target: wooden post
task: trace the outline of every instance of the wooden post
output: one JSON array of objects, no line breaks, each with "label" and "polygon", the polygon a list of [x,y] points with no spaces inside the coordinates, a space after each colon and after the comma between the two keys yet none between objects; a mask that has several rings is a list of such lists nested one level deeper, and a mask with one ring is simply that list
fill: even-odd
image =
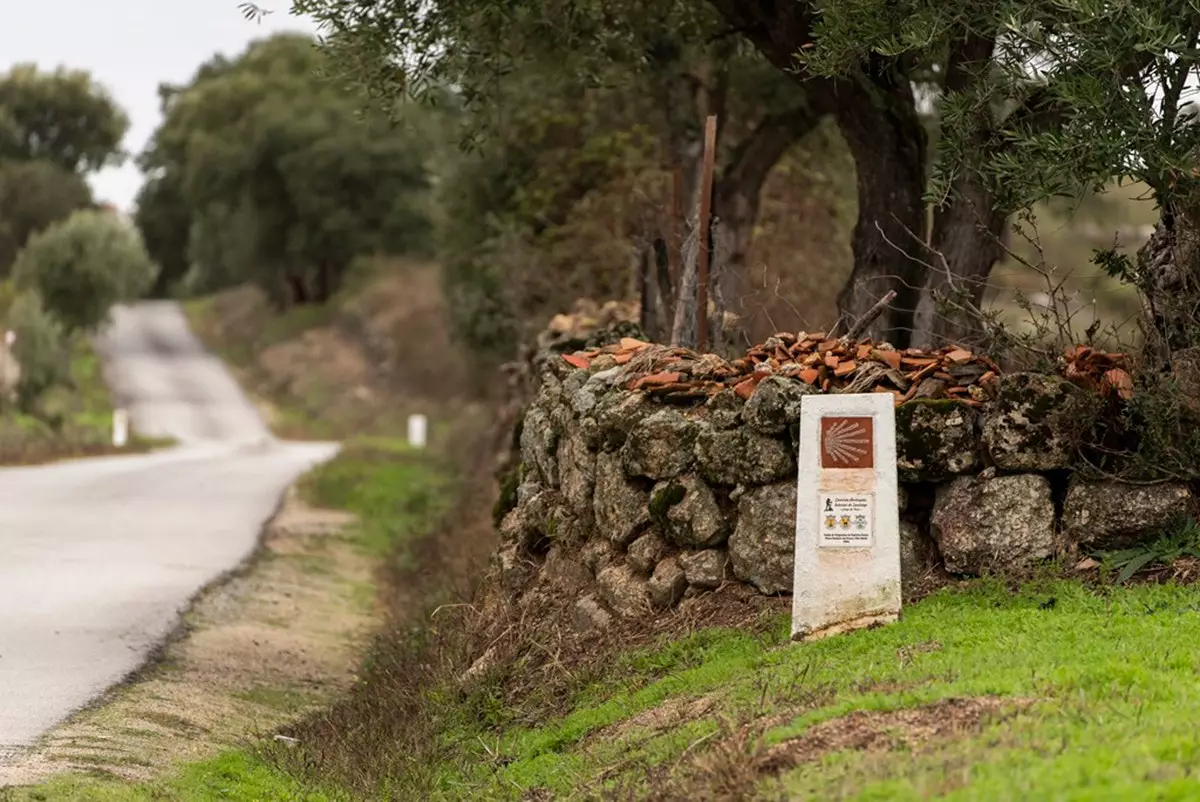
[{"label": "wooden post", "polygon": [[698,277],[696,318],[697,332],[697,351],[702,353],[707,349],[708,326],[708,288],[710,253],[709,243],[712,191],[713,187],[717,121],[716,115],[709,115],[706,121],[698,222],[699,228]]}]

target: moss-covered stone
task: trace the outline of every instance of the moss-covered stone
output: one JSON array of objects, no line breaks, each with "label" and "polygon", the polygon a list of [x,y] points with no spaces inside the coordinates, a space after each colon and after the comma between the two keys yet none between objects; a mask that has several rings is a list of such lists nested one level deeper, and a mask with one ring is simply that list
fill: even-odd
[{"label": "moss-covered stone", "polygon": [[974,409],[954,399],[921,399],[902,404],[896,411],[897,465],[900,480],[908,482],[939,481],[976,470],[979,465],[979,452],[978,415]]},{"label": "moss-covered stone", "polygon": [[703,430],[696,440],[697,464],[704,479],[715,485],[734,486],[740,485],[749,486],[764,485],[792,476],[796,469],[796,459],[791,444],[762,435],[747,428],[727,431]]},{"label": "moss-covered stone", "polygon": [[656,479],[667,479],[678,475],[689,469],[694,461],[694,445],[700,426],[675,409],[662,409],[636,422],[621,450],[623,466],[631,476],[640,476]]},{"label": "moss-covered stone", "polygon": [[1045,471],[1069,468],[1073,463],[1083,436],[1090,424],[1094,413],[1093,399],[1081,389],[1060,377],[1033,373],[1016,373],[1002,377],[998,384],[996,398],[984,418],[982,438],[988,454],[997,468],[1008,471]]}]

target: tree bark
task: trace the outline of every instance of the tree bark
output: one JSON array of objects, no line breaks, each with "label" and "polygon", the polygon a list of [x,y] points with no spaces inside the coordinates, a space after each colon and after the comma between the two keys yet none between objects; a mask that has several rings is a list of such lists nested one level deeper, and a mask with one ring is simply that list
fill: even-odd
[{"label": "tree bark", "polygon": [[[912,346],[925,348],[978,339],[982,334],[982,319],[978,314],[991,270],[1004,252],[1002,242],[1008,217],[1007,213],[997,209],[997,199],[978,173],[966,169],[956,180],[946,201],[935,208],[927,261],[931,264],[914,314]],[[947,60],[943,94],[954,94],[971,90],[991,60],[995,44],[995,38],[967,32],[952,43]],[[988,149],[994,126],[985,105],[975,121],[974,138],[980,153]]]},{"label": "tree bark", "polygon": [[874,75],[838,96],[834,114],[855,161],[857,177],[858,219],[851,239],[855,260],[853,272],[837,301],[842,320],[855,321],[869,311],[878,299],[891,290],[898,294],[892,306],[873,323],[866,335],[902,346],[909,341],[913,316],[925,272],[920,253],[926,227],[924,198],[926,134],[917,114],[908,76],[883,64],[873,67]]},{"label": "tree bark", "polygon": [[760,208],[762,191],[771,171],[793,145],[813,130],[820,123],[821,116],[805,106],[764,116],[750,134],[738,144],[718,179],[714,193],[714,212],[724,233],[727,249],[720,273],[720,291],[730,311],[740,318],[745,318],[744,299],[750,296],[747,261]]},{"label": "tree bark", "polygon": [[807,2],[778,3],[773,0],[708,0],[734,28],[746,36],[771,63],[800,80],[814,111],[833,114],[856,162],[859,215],[852,238],[855,268],[838,298],[838,312],[842,319],[857,320],[887,291],[897,291],[895,303],[873,323],[868,335],[902,345],[907,343],[924,270],[918,258],[926,228],[924,202],[926,133],[919,120],[909,79],[898,63],[878,58],[863,66],[863,72],[854,78],[836,80],[811,77],[797,71],[795,54],[812,41],[813,7]]}]

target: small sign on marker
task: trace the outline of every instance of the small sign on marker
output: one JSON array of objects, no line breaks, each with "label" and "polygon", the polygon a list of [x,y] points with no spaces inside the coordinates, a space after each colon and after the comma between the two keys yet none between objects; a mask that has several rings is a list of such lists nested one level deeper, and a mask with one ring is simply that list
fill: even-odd
[{"label": "small sign on marker", "polygon": [[826,548],[868,548],[872,546],[874,515],[873,495],[869,494],[823,493],[820,497],[821,514],[819,531],[820,537],[819,546]]}]

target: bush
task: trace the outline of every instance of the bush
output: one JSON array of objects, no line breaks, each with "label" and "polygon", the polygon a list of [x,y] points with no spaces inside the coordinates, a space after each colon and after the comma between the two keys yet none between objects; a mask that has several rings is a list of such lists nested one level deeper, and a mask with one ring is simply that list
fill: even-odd
[{"label": "bush", "polygon": [[138,232],[115,215],[104,211],[85,210],[74,213],[68,218],[31,237],[25,249],[19,254],[13,269],[13,277],[18,289],[36,291],[41,297],[48,312],[58,318],[67,334],[77,331],[93,331],[107,320],[111,307],[118,302],[140,297],[152,286],[158,270],[149,257]]},{"label": "bush", "polygon": [[12,351],[21,368],[21,377],[17,389],[19,406],[28,412],[47,390],[69,380],[69,357],[68,340],[60,323],[46,311],[37,293],[25,292],[15,296],[7,315],[8,325],[17,335]]}]

